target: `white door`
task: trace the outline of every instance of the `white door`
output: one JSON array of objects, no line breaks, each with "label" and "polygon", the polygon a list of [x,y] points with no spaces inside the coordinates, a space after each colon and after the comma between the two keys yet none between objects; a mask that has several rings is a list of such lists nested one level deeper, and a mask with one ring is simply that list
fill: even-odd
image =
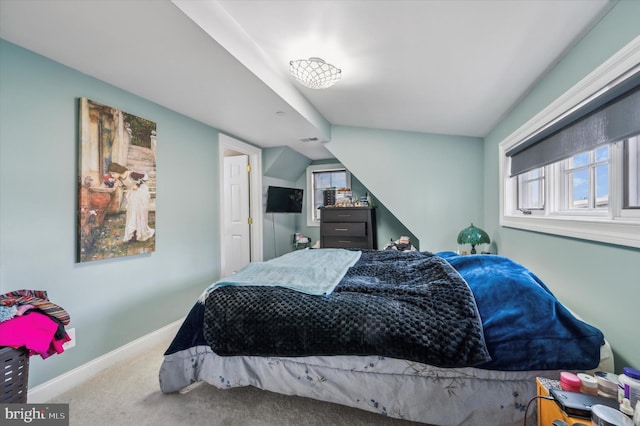
[{"label": "white door", "polygon": [[246,155],[224,157],[224,185],[223,222],[223,247],[226,261],[221,275],[227,276],[246,266],[251,260],[251,240],[249,220],[250,216],[249,201],[249,173],[248,169],[249,159]]}]

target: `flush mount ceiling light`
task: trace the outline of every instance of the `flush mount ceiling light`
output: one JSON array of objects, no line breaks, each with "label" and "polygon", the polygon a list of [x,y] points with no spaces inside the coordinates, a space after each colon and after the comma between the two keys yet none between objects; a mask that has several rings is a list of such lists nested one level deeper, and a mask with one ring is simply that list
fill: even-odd
[{"label": "flush mount ceiling light", "polygon": [[290,72],[297,80],[305,86],[312,89],[323,89],[333,86],[341,77],[341,70],[319,58],[313,57],[306,59],[294,60],[290,61]]}]

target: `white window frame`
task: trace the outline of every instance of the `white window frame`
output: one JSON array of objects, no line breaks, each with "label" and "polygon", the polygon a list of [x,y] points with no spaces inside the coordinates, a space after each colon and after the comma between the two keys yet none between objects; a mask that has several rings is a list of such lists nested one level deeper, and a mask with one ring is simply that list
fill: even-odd
[{"label": "white window frame", "polygon": [[313,204],[314,185],[313,178],[313,174],[316,172],[346,171],[346,179],[347,187],[351,188],[351,174],[347,168],[340,163],[334,163],[330,164],[309,165],[306,170],[307,182],[307,226],[312,227],[320,227],[320,220],[314,220],[313,212],[315,208]]},{"label": "white window frame", "polygon": [[[637,159],[640,148],[640,136],[638,136],[634,147],[629,151],[628,155],[634,159],[630,160],[628,165],[630,173],[634,173],[637,177],[636,179],[625,183],[629,185],[629,191],[636,194],[635,204],[631,204],[633,200],[628,200],[630,204],[627,209],[623,209],[623,215],[631,215],[633,216],[640,215],[639,208],[640,210],[640,192],[638,188],[640,187],[640,163]],[[626,163],[627,159],[625,158],[623,149],[620,149],[620,155],[623,157],[622,161]],[[624,203],[624,199],[620,201]]]},{"label": "white window frame", "polygon": [[540,112],[499,144],[500,204],[500,225],[502,226],[619,245],[640,248],[640,212],[636,209],[622,209],[623,198],[622,147],[622,143],[613,144],[610,154],[610,188],[609,199],[610,207],[606,215],[563,213],[554,205],[559,200],[551,194],[561,183],[554,177],[558,175],[549,170],[545,171],[545,211],[539,214],[525,214],[517,209],[517,179],[509,177],[510,159],[506,153],[546,126],[559,119],[580,104],[592,98],[610,83],[640,63],[640,35],[577,84]]},{"label": "white window frame", "polygon": [[[595,162],[595,151],[603,145],[588,151],[589,159],[587,165],[576,167],[571,167],[567,165],[571,159],[564,160],[549,166],[556,179],[554,182],[559,182],[551,190],[556,194],[556,201],[552,213],[556,213],[572,215],[582,215],[603,216],[610,215],[611,200],[615,195],[611,192],[615,192],[615,183],[612,179],[613,175],[612,170],[617,170],[617,157],[613,155],[617,147],[621,147],[622,143],[613,143],[609,145],[609,152],[607,161]],[[588,206],[583,208],[570,207],[572,197],[573,197],[570,179],[568,175],[572,172],[583,170],[587,172],[589,181],[589,190],[588,203],[595,202],[595,168],[606,163],[608,166],[609,182],[607,207]]]}]

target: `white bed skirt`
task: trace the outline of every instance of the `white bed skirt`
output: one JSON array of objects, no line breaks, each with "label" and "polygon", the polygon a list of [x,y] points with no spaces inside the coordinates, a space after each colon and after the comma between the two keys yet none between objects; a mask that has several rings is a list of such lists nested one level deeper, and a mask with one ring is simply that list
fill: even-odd
[{"label": "white bed skirt", "polygon": [[[166,356],[160,370],[160,388],[165,393],[175,392],[195,382],[203,381],[222,389],[244,386],[252,386],[281,394],[301,396],[345,405],[393,417],[437,425],[523,425],[526,404],[536,393],[535,377],[559,378],[559,371],[527,371],[509,372],[485,370],[473,368],[439,368],[415,362],[374,356],[327,356],[293,357],[218,356],[207,346],[198,346]],[[607,343],[603,348],[600,370],[613,371],[613,356]],[[527,413],[527,424],[535,424],[535,405]]]}]

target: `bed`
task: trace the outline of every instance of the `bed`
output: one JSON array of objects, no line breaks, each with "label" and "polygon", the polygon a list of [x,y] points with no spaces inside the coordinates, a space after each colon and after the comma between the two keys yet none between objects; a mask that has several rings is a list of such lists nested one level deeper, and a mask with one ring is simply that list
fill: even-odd
[{"label": "bed", "polygon": [[351,406],[385,415],[435,425],[521,425],[526,418],[532,425],[536,410],[526,410],[527,404],[535,395],[535,377],[559,378],[559,371],[613,371],[613,354],[601,331],[576,317],[556,299],[543,282],[527,268],[507,258],[495,255],[461,256],[451,252],[442,253],[328,249],[302,249],[266,262],[257,262],[207,288],[189,312],[164,356],[159,376],[161,390],[166,393],[175,392],[201,380],[221,389],[246,386]]}]

